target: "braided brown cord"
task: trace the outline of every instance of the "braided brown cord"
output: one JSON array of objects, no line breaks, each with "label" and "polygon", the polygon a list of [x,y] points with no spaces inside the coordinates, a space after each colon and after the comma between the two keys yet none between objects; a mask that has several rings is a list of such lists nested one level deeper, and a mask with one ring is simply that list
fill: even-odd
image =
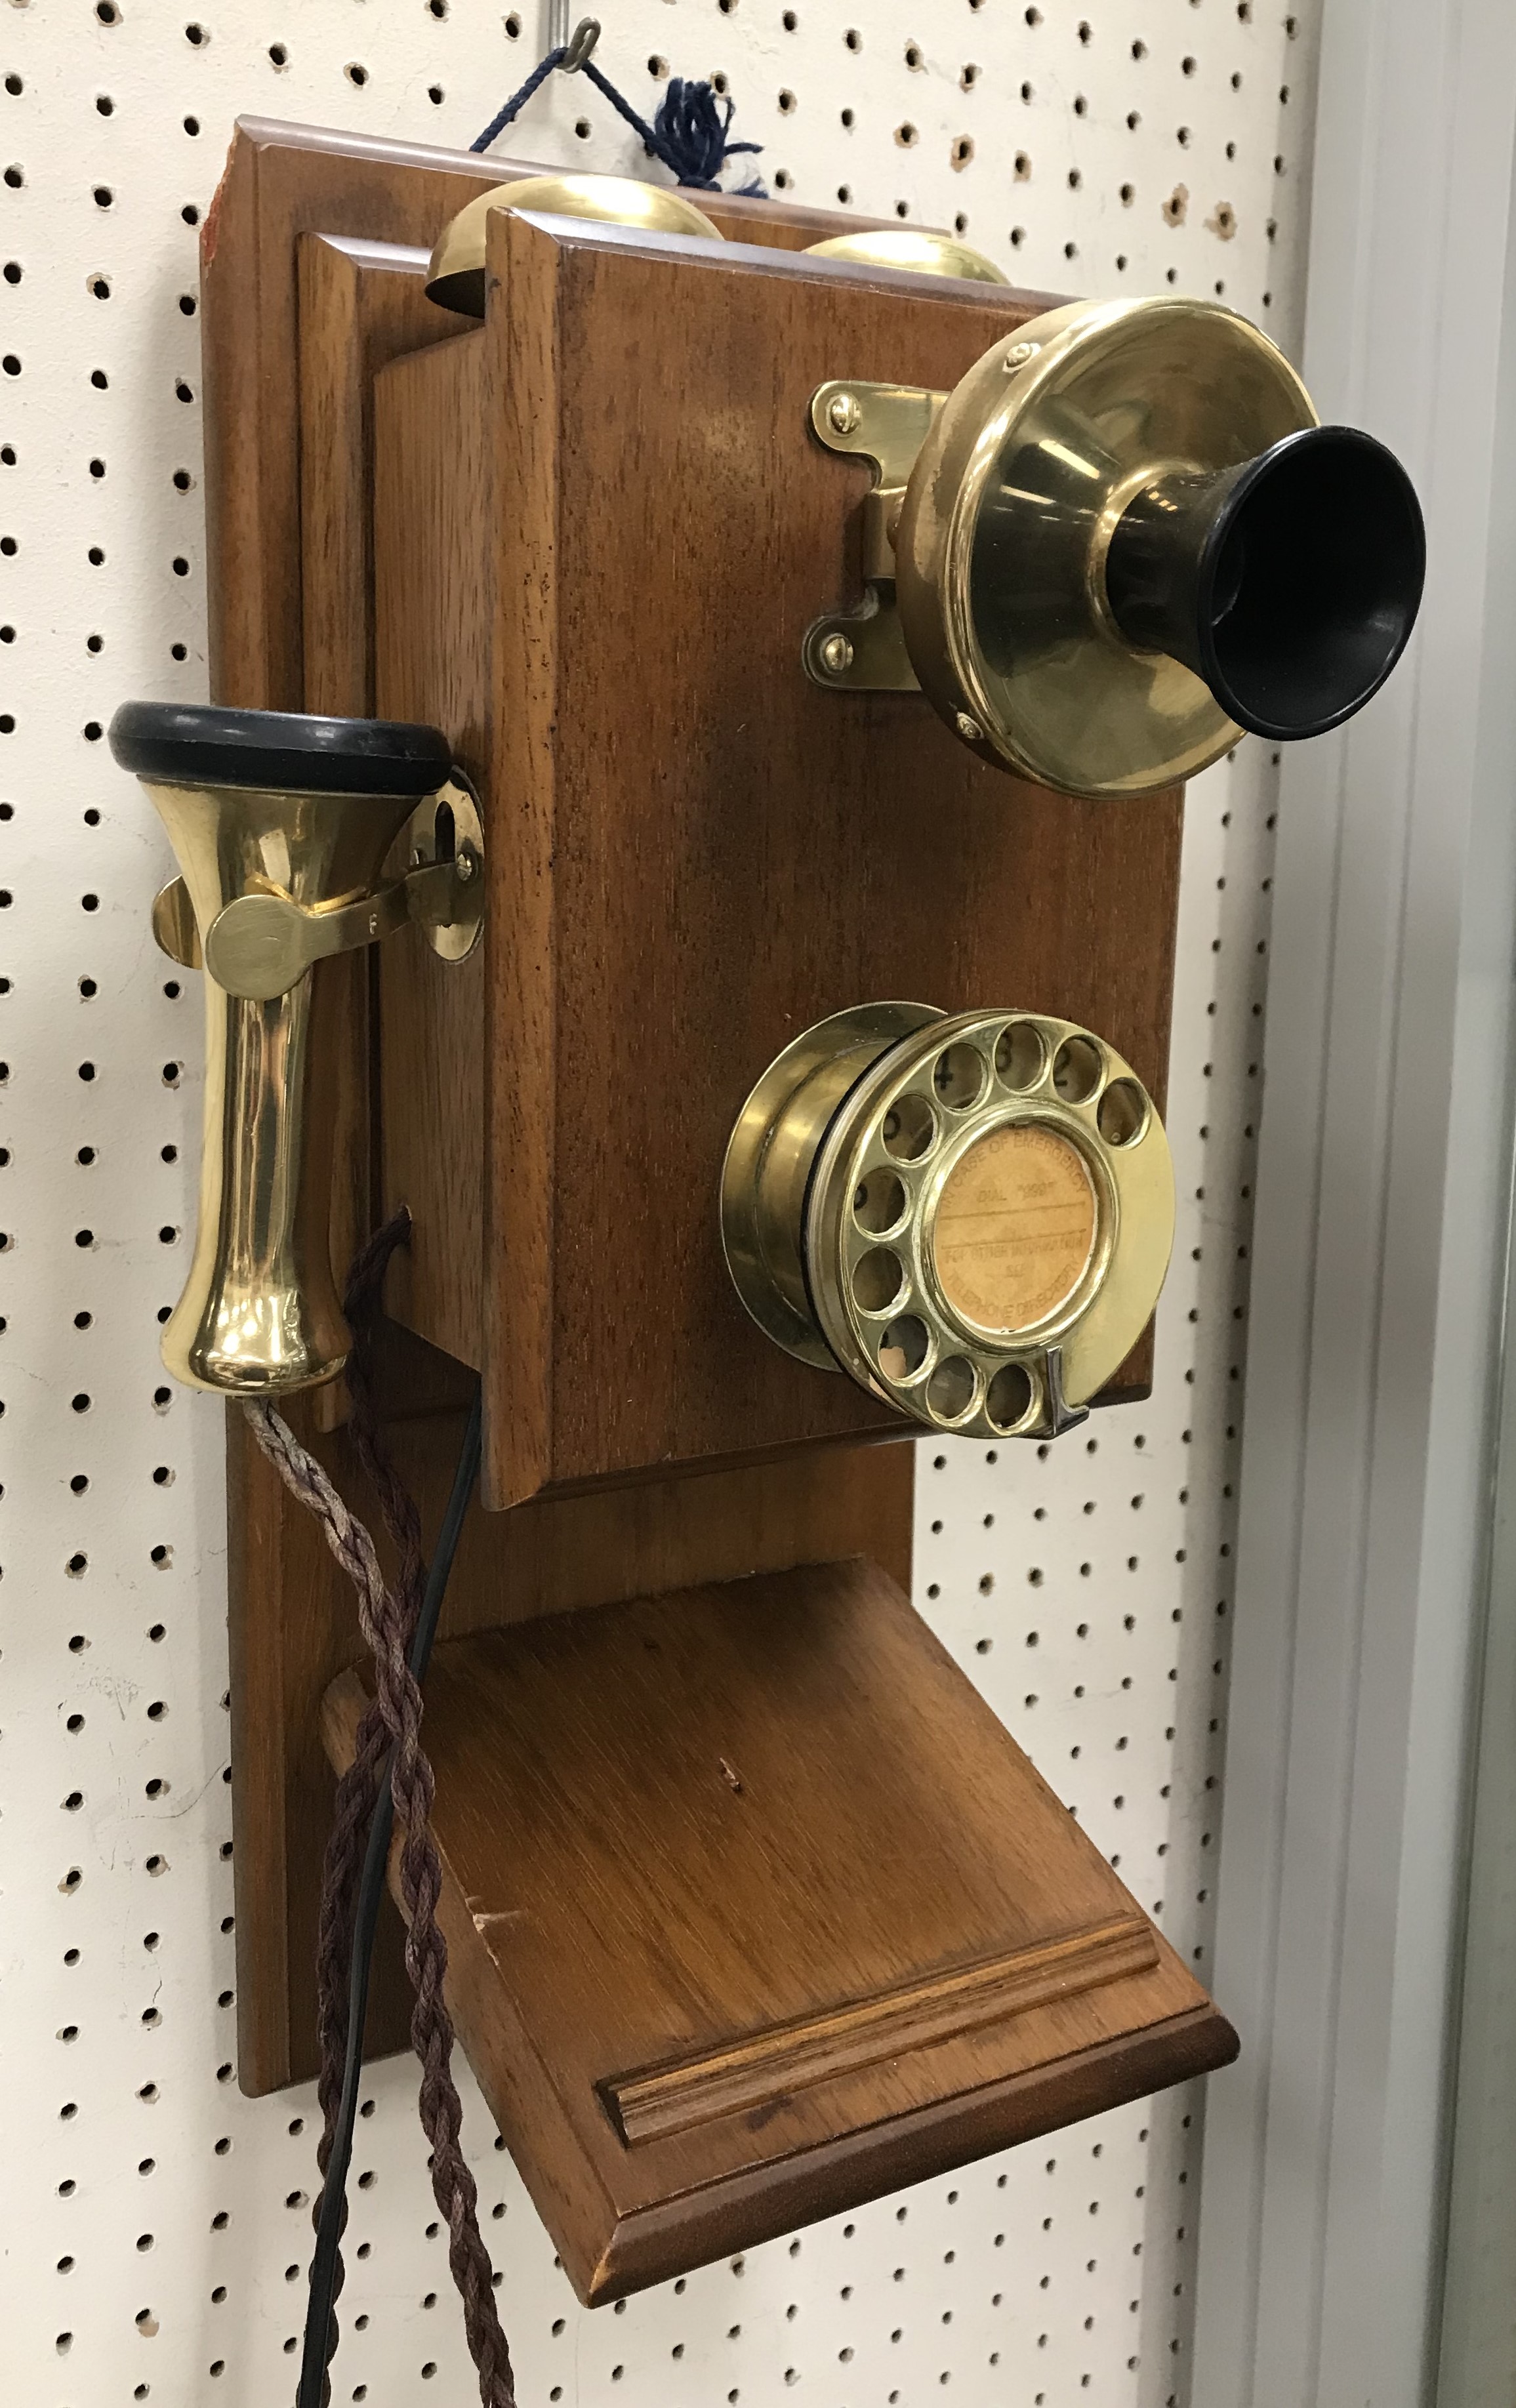
[{"label": "braided brown cord", "polygon": [[[401,1570],[393,1590],[385,1584],[368,1531],[350,1512],[325,1473],[267,1401],[249,1402],[245,1409],[256,1440],[289,1489],[319,1519],[329,1548],[356,1588],[361,1629],[374,1657],[377,1694],[360,1727],[358,1755],[339,1788],[337,1813],[324,1867],[321,1932],[322,2172],[330,2157],[348,2025],[347,1973],[363,1854],[387,1751],[393,1747],[392,1793],[404,1830],[399,1879],[408,1922],[405,1958],[416,1995],[410,2038],[422,2068],[419,2113],[430,2144],[434,2195],[450,2229],[450,2263],[460,2295],[484,2408],[516,2408],[508,2344],[495,2308],[492,2263],[478,2225],[476,2186],[460,2147],[462,2109],[450,2067],[454,2030],[443,1997],[448,1948],[435,1918],[442,1882],[429,1819],[436,1788],[432,1769],[421,1743],[422,1693],[407,1660],[422,1584],[419,1521],[382,1441],[372,1409],[365,1348],[353,1387],[353,1437],[397,1548]],[[381,1232],[353,1267],[360,1329],[377,1302],[384,1263],[408,1226],[403,1216]],[[336,2344],[335,2315],[327,2352]]]},{"label": "braided brown cord", "polygon": [[[319,2066],[318,2099],[323,2119],[317,2160],[323,2178],[330,2159],[342,2092],[350,2012],[350,1969],[356,1905],[368,1836],[392,1740],[382,1697],[377,1694],[359,1722],[353,1761],[338,1781],[334,1817],[324,1855],[317,1952]],[[372,1398],[372,1326],[389,1258],[409,1232],[409,1215],[403,1208],[362,1248],[350,1271],[344,1304],[355,1336],[346,1373],[352,1403],[350,1428],[361,1463],[374,1488],[398,1559],[394,1596],[400,1611],[399,1644],[408,1652],[419,1614],[424,1576],[419,1515],[379,1437]],[[343,2279],[338,2259],[336,2289]]]}]

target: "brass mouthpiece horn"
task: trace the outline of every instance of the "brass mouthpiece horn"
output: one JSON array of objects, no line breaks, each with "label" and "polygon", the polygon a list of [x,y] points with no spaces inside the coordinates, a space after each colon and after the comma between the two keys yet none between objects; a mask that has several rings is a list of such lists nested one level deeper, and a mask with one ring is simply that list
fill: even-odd
[{"label": "brass mouthpiece horn", "polygon": [[[453,774],[449,742],[433,727],[136,701],[120,708],[108,731],[115,761],[140,778],[167,829],[183,881],[164,894],[154,925],[179,958],[206,964],[207,1034],[204,1137],[198,1228],[189,1282],[163,1333],[162,1354],[170,1372],[189,1384],[246,1397],[279,1394],[321,1383],[340,1370],[350,1342],[333,1280],[329,1237],[335,1053],[315,967],[320,954],[369,941],[408,916],[378,884],[386,854],[423,798],[437,795]],[[453,881],[465,863],[461,852],[443,876]]]}]

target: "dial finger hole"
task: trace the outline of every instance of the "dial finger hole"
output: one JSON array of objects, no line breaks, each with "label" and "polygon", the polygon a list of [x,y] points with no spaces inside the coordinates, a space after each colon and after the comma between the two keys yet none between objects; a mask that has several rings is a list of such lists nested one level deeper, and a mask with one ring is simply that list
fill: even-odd
[{"label": "dial finger hole", "polygon": [[929,1409],[943,1422],[957,1422],[972,1409],[977,1390],[977,1377],[972,1364],[963,1356],[950,1356],[937,1365],[926,1383],[925,1395]]},{"label": "dial finger hole", "polygon": [[1029,1374],[1021,1364],[1010,1363],[1002,1366],[991,1379],[986,1397],[986,1417],[998,1431],[1008,1432],[1028,1416],[1033,1401],[1033,1384]]},{"label": "dial finger hole", "polygon": [[1033,1087],[1040,1078],[1046,1064],[1046,1047],[1040,1031],[1029,1021],[1011,1023],[1000,1035],[995,1049],[994,1065],[997,1075],[1005,1085],[1017,1093]]},{"label": "dial finger hole", "polygon": [[1097,1109],[1096,1123],[1101,1135],[1112,1148],[1132,1144],[1141,1136],[1147,1124],[1148,1112],[1147,1099],[1135,1081],[1118,1080],[1106,1089]]},{"label": "dial finger hole", "polygon": [[1100,1081],[1102,1067],[1100,1054],[1093,1040],[1080,1035],[1066,1038],[1055,1054],[1052,1068],[1052,1083],[1055,1091],[1064,1101],[1073,1104],[1084,1103],[1095,1092]]},{"label": "dial finger hole", "polygon": [[933,1074],[934,1089],[939,1102],[951,1111],[963,1111],[977,1103],[987,1082],[987,1068],[983,1058],[976,1047],[965,1041],[949,1046],[937,1059]]},{"label": "dial finger hole", "polygon": [[877,1357],[880,1370],[888,1380],[899,1383],[914,1376],[925,1363],[929,1343],[928,1331],[923,1322],[916,1315],[907,1314],[894,1319],[884,1330],[880,1341]]},{"label": "dial finger hole", "polygon": [[851,1273],[852,1296],[860,1311],[871,1314],[883,1312],[892,1308],[902,1295],[905,1283],[905,1269],[898,1257],[887,1248],[875,1247],[860,1257]]},{"label": "dial finger hole", "polygon": [[855,1190],[853,1200],[854,1218],[861,1230],[872,1235],[881,1234],[896,1226],[904,1216],[907,1207],[906,1188],[900,1179],[887,1168],[880,1168],[869,1172]]},{"label": "dial finger hole", "polygon": [[885,1114],[881,1126],[881,1139],[888,1152],[901,1161],[918,1161],[928,1152],[937,1134],[937,1115],[925,1096],[911,1091],[899,1097]]}]

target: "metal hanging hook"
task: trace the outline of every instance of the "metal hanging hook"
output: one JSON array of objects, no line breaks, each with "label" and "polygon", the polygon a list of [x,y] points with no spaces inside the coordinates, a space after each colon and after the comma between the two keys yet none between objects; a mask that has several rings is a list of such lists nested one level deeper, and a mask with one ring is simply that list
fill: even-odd
[{"label": "metal hanging hook", "polygon": [[599,22],[592,18],[582,19],[569,35],[569,0],[550,0],[548,50],[565,49],[566,54],[561,63],[560,72],[570,74],[578,72],[592,55],[600,36],[601,28]]}]

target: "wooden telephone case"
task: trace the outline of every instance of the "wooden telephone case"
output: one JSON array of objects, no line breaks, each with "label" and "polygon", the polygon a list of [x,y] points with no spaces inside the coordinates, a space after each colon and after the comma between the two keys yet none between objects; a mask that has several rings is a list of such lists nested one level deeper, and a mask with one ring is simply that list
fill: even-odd
[{"label": "wooden telephone case", "polygon": [[[219,700],[438,724],[480,790],[486,834],[486,940],[462,968],[445,968],[410,934],[318,973],[343,982],[353,1039],[342,1110],[336,1259],[402,1200],[416,1223],[408,1265],[392,1277],[381,1382],[393,1450],[435,1529],[471,1381],[484,1381],[484,1495],[467,1521],[427,1694],[451,2011],[481,2086],[580,2296],[596,2301],[1228,2059],[1233,2031],[909,1606],[911,1459],[899,1419],[851,1383],[794,1362],[747,1321],[722,1264],[715,1192],[726,1133],[753,1077],[808,1022],[873,996],[1049,1009],[1108,1035],[1163,1103],[1172,978],[1181,797],[1082,803],[1017,782],[956,748],[918,695],[826,695],[799,667],[808,621],[857,595],[863,465],[823,452],[807,431],[809,394],[836,374],[946,386],[1047,297],[799,257],[850,218],[712,195],[724,250],[582,222],[491,219],[487,323],[450,317],[422,289],[431,242],[479,186],[533,171],[493,160],[244,121],[206,232],[204,260],[214,689]],[[364,1701],[352,1605],[313,1527],[276,1483],[230,1415],[234,1740],[241,2081],[259,2093],[312,2071],[315,1845]],[[370,1505],[336,1415],[318,1399],[300,1420],[348,1496]],[[401,2043],[405,2000],[393,1930],[376,1974],[373,2045]],[[1150,1333],[1103,1401],[1147,1393]]]}]

